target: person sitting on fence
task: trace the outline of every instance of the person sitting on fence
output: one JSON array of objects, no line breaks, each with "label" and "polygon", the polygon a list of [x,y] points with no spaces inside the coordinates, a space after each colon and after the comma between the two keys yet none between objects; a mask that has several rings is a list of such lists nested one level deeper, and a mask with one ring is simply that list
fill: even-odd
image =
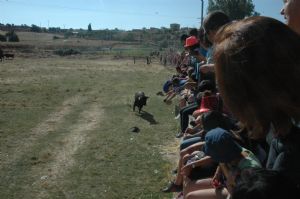
[{"label": "person sitting on fence", "polygon": [[[180,158],[178,164],[177,171],[178,171],[174,181],[171,182],[162,192],[174,192],[182,190],[183,176],[180,172],[182,167],[186,164],[187,160],[196,155],[200,153],[197,152],[201,150],[204,144],[205,133],[215,128],[219,127],[230,130],[231,126],[226,117],[220,113],[215,111],[209,110],[207,108],[207,112],[203,114],[202,122],[203,132],[202,137],[197,137],[197,139],[193,138],[186,140],[181,143],[180,150]],[[206,164],[201,168],[196,168],[190,178],[196,179],[209,177],[213,175],[216,168],[216,164],[208,158]]]},{"label": "person sitting on fence", "polygon": [[[212,178],[202,179],[197,181],[193,181],[188,177],[192,168],[199,165],[204,165],[201,161],[194,163],[193,162],[183,167],[181,172],[185,176],[184,181],[184,186],[183,191],[186,199],[197,198],[218,198],[220,197],[225,198],[232,193],[232,190],[235,185],[236,181],[236,177],[240,174],[241,171],[252,168],[261,168],[261,163],[251,151],[242,147],[237,143],[229,132],[221,128],[215,128],[208,132],[205,137],[205,143],[203,147],[203,152],[213,160],[220,164],[216,170],[215,174]],[[204,162],[208,161],[204,159]]]}]

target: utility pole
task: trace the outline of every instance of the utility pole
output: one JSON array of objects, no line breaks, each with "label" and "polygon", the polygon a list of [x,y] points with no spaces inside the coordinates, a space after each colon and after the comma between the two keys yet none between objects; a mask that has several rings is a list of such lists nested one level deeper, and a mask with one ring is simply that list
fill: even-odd
[{"label": "utility pole", "polygon": [[201,28],[203,25],[203,14],[204,4],[204,0],[201,0]]}]

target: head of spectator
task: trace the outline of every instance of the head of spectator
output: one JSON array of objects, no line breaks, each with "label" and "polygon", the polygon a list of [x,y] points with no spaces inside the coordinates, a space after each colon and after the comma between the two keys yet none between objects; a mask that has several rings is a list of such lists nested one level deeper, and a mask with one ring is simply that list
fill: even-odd
[{"label": "head of spectator", "polygon": [[215,110],[216,112],[218,109],[219,104],[219,100],[218,98],[213,92],[209,90],[204,90],[206,91],[202,92],[200,103],[200,108],[196,109],[193,113],[193,117],[197,120],[195,120],[196,124],[202,123],[201,122],[201,116],[203,113]]},{"label": "head of spectator", "polygon": [[184,46],[190,53],[191,54],[193,55],[194,54],[198,51],[199,51],[199,49],[200,45],[198,40],[195,36],[191,36],[187,38]]},{"label": "head of spectator", "polygon": [[205,33],[209,41],[213,44],[214,40],[215,35],[219,28],[226,24],[230,22],[230,19],[224,12],[220,11],[214,11],[210,13],[209,13],[204,20],[203,25]]},{"label": "head of spectator", "polygon": [[211,43],[207,38],[207,34],[206,36],[205,31],[203,27],[201,27],[199,31],[198,37],[199,39],[200,46],[204,48],[205,49],[209,48],[212,44]]},{"label": "head of spectator", "polygon": [[195,28],[191,29],[189,32],[189,36],[193,36],[198,37],[198,30]]},{"label": "head of spectator", "polygon": [[172,84],[175,86],[179,86],[180,82],[180,79],[178,77],[174,77],[172,80]]},{"label": "head of spectator", "polygon": [[203,152],[207,155],[211,157],[214,161],[222,163],[229,163],[235,160],[240,157],[241,157],[242,148],[234,139],[230,133],[223,129],[218,127],[218,128],[213,129],[208,132],[207,133],[205,137],[205,144],[203,148]]},{"label": "head of spectator", "polygon": [[203,92],[207,90],[208,90],[214,93],[216,90],[216,86],[214,81],[210,80],[204,80],[200,81],[200,82],[198,86],[198,90],[199,92]]},{"label": "head of spectator", "polygon": [[234,199],[275,199],[279,199],[286,198],[287,194],[293,196],[299,196],[299,188],[288,178],[281,172],[277,171],[255,168],[257,169],[250,169],[242,171],[238,179],[235,187],[233,188],[233,192],[231,198]]},{"label": "head of spectator", "polygon": [[284,3],[282,10],[281,8],[281,13],[284,17],[286,20],[288,26],[300,35],[300,1],[298,0],[285,0],[283,1]]},{"label": "head of spectator", "polygon": [[205,90],[202,98],[200,107],[199,112],[202,113],[207,112],[213,110],[217,110],[218,106],[218,97],[216,95],[212,94],[212,92],[207,90],[206,91]]},{"label": "head of spectator", "polygon": [[180,38],[180,40],[183,45],[184,46],[187,38],[190,37],[186,34],[182,34]]},{"label": "head of spectator", "polygon": [[265,17],[251,17],[222,27],[216,35],[215,44],[215,53],[214,53],[216,73],[219,90],[226,105],[231,111],[236,118],[246,125],[248,129],[252,131],[252,136],[256,138],[265,136],[270,128],[271,123],[279,136],[289,132],[293,120],[296,124],[300,119],[300,94],[299,90],[300,80],[300,36],[293,31],[281,22],[271,18]]},{"label": "head of spectator", "polygon": [[229,118],[220,112],[218,111],[209,111],[202,114],[201,119],[202,126],[204,131],[207,132],[213,129],[218,127],[227,130],[231,130],[233,126]]}]

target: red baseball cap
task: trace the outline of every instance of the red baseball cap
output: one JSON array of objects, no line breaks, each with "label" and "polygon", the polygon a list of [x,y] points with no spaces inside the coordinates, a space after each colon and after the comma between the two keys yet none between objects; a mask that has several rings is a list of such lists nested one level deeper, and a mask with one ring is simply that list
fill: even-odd
[{"label": "red baseball cap", "polygon": [[191,36],[187,38],[185,44],[184,48],[185,46],[185,48],[188,47],[192,46],[198,43],[199,43],[199,42],[195,36]]},{"label": "red baseball cap", "polygon": [[199,112],[202,113],[214,110],[217,110],[218,106],[218,98],[214,95],[210,95],[212,96],[206,96],[202,98]]}]

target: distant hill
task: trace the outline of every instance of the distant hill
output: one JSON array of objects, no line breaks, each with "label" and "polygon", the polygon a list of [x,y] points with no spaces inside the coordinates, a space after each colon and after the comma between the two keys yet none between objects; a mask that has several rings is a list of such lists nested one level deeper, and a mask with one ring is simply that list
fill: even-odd
[{"label": "distant hill", "polygon": [[[23,36],[20,35],[20,41],[29,41],[30,35],[34,35],[33,37],[41,42],[44,41],[44,37],[54,37],[57,39],[67,39],[73,41],[82,38],[89,40],[101,40],[101,45],[104,41],[133,42],[146,45],[156,46],[160,48],[166,48],[171,47],[176,48],[181,46],[179,39],[182,34],[187,34],[190,28],[180,28],[179,24],[170,24],[170,28],[151,28],[135,29],[128,31],[116,29],[108,30],[110,29],[98,30],[90,30],[90,31],[82,29],[62,29],[58,27],[53,27],[47,28],[41,27],[34,25],[30,26],[26,25],[2,24],[0,22],[0,30],[7,32],[13,30],[19,34],[22,34]],[[44,33],[40,37],[37,33]],[[91,45],[95,44],[95,42],[92,42]],[[25,34],[28,33],[33,33],[31,34]]]}]

